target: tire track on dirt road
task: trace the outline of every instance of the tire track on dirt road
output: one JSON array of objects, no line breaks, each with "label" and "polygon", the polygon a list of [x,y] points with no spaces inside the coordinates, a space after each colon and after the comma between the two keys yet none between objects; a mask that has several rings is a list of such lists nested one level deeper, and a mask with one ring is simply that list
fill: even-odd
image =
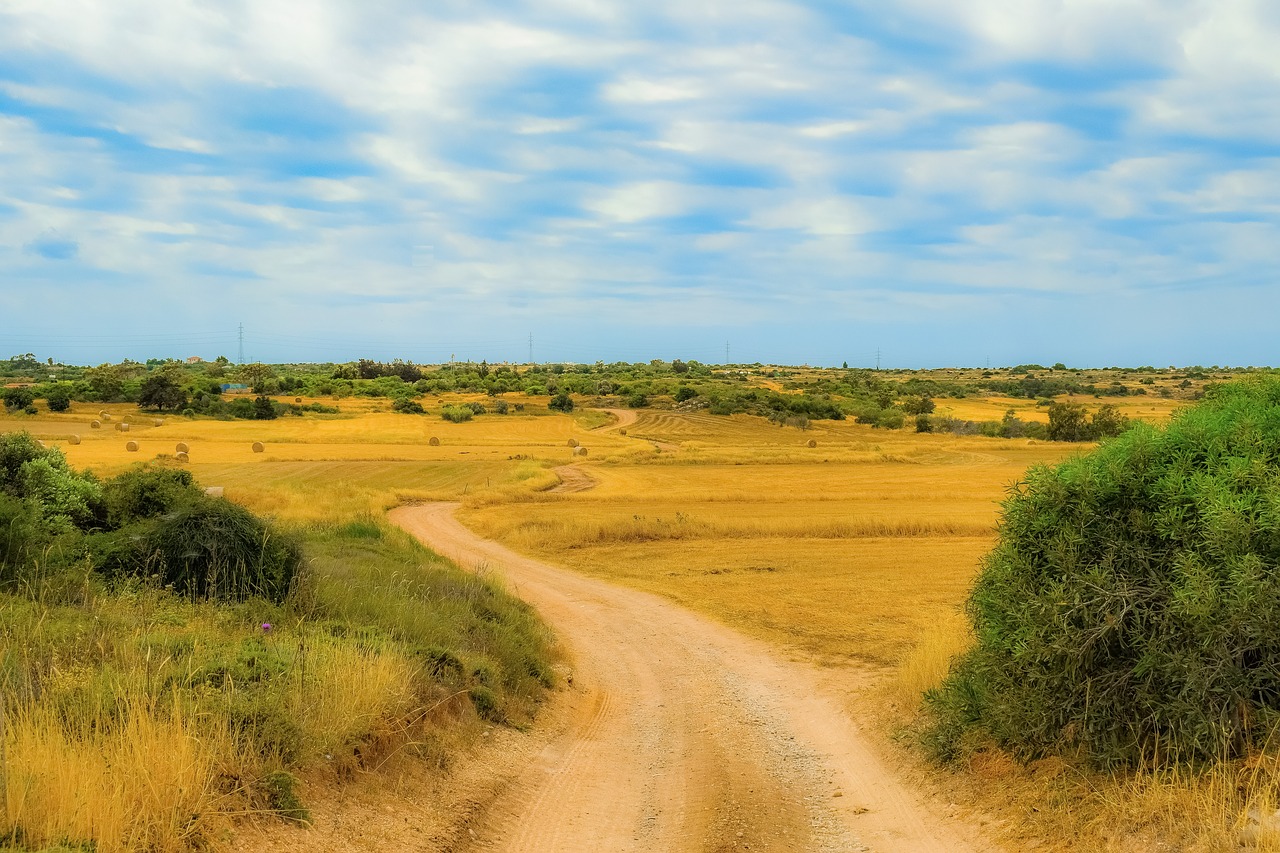
[{"label": "tire track on dirt road", "polygon": [[389,518],[432,548],[466,567],[484,565],[505,577],[512,590],[535,607],[565,645],[574,671],[570,686],[553,703],[543,723],[546,745],[518,768],[478,819],[459,850],[558,853],[565,851],[772,851],[912,853],[969,853],[992,848],[979,842],[975,829],[931,810],[886,769],[855,722],[821,687],[818,671],[779,659],[768,647],[656,596],[580,575],[522,555],[472,533],[454,517],[455,503],[400,507]]}]

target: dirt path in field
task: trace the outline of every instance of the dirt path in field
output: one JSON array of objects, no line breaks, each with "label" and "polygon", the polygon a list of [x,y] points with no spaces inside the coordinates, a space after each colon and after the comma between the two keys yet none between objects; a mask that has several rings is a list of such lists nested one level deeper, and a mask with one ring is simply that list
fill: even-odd
[{"label": "dirt path in field", "polygon": [[822,687],[819,671],[781,660],[767,647],[656,596],[608,584],[518,554],[472,533],[454,518],[455,503],[394,509],[390,519],[439,552],[467,567],[484,565],[504,576],[515,593],[536,607],[569,651],[573,678],[540,725],[538,750],[506,770],[509,778],[488,803],[478,804],[456,850],[555,853],[571,851],[649,851],[669,853],[725,851],[931,853],[989,850],[971,827],[950,821],[924,803],[889,772],[858,725]]},{"label": "dirt path in field", "polygon": [[607,412],[612,415],[617,419],[614,423],[598,427],[592,431],[599,432],[607,432],[625,428],[630,426],[636,422],[638,415],[637,411],[626,409],[607,408],[600,410]]},{"label": "dirt path in field", "polygon": [[[615,431],[627,428],[636,423],[639,415],[635,410],[609,408],[600,410],[610,413],[617,419],[615,423],[595,428],[595,432]],[[679,451],[679,444],[640,436],[632,436],[638,439],[650,442],[658,453]]]},{"label": "dirt path in field", "polygon": [[553,493],[572,493],[588,491],[597,485],[597,481],[580,468],[574,465],[557,466],[553,471],[560,478],[560,483],[547,491]]}]

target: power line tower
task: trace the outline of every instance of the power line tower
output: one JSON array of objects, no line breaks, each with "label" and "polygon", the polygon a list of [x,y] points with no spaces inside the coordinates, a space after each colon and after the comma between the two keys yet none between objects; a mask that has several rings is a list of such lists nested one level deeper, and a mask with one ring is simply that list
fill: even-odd
[{"label": "power line tower", "polygon": [[876,358],[876,370],[879,371],[881,367],[881,350],[877,347]]},{"label": "power line tower", "polygon": [[532,366],[534,358],[533,347],[534,347],[533,340],[533,336],[530,332],[528,339],[528,361]]},{"label": "power line tower", "polygon": [[726,340],[725,347],[725,365],[727,366],[730,362],[730,342]]},{"label": "power line tower", "polygon": [[244,332],[243,325],[241,322],[238,327],[238,357],[237,364],[244,364]]}]

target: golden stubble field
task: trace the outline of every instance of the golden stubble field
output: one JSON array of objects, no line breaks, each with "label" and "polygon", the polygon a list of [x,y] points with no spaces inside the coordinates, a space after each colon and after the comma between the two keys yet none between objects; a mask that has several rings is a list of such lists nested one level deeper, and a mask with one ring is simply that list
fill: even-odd
[{"label": "golden stubble field", "polygon": [[[189,445],[190,468],[202,485],[224,486],[227,497],[293,524],[365,516],[408,501],[462,500],[461,517],[472,528],[518,549],[579,571],[660,594],[770,642],[787,654],[828,665],[834,677],[879,682],[889,725],[914,713],[920,689],[935,684],[966,639],[960,609],[983,556],[994,540],[1000,500],[1031,464],[1054,463],[1085,448],[1063,444],[879,430],[849,422],[815,422],[810,430],[782,428],[756,417],[644,411],[623,430],[600,413],[549,414],[543,400],[527,400],[525,413],[481,415],[468,424],[382,411],[383,401],[344,405],[343,413],[261,422],[166,419],[160,427],[128,405],[101,407],[114,418],[95,431],[88,427],[101,408],[55,416],[0,416],[0,430],[25,429],[62,448],[72,463],[108,474],[141,461],[172,458],[178,441]],[[991,807],[1013,788],[1030,785],[1031,797],[1004,804],[1015,812],[1035,801],[1045,808],[1027,822],[1054,847],[1087,829],[1099,849],[1135,849],[1109,844],[1107,822],[1143,814],[1164,827],[1185,824],[1188,805],[1213,811],[1221,800],[1198,783],[1167,785],[1154,780],[1073,781],[996,762],[945,784]],[[572,464],[596,483],[587,491],[557,493],[555,468]],[[1010,400],[969,401],[962,417],[998,419]],[[1132,414],[1163,422],[1176,407],[1149,398]],[[1084,824],[1073,815],[1086,789],[1101,802]],[[111,428],[124,417],[132,422],[128,436]],[[590,453],[575,457],[571,440]]]}]

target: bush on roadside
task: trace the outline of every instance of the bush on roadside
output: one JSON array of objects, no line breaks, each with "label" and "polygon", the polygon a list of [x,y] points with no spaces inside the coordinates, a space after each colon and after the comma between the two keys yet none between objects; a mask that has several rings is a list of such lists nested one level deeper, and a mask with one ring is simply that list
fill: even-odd
[{"label": "bush on roadside", "polygon": [[1280,503],[1280,379],[1268,377],[1217,388],[1202,404],[1179,415],[1163,430],[1141,424],[1093,452],[1051,467],[1035,466],[1004,503],[997,547],[987,556],[967,606],[978,642],[928,700],[937,715],[931,741],[943,757],[955,755],[976,739],[990,739],[1026,760],[1053,753],[1081,754],[1101,766],[1212,761],[1265,747],[1280,723]]}]

